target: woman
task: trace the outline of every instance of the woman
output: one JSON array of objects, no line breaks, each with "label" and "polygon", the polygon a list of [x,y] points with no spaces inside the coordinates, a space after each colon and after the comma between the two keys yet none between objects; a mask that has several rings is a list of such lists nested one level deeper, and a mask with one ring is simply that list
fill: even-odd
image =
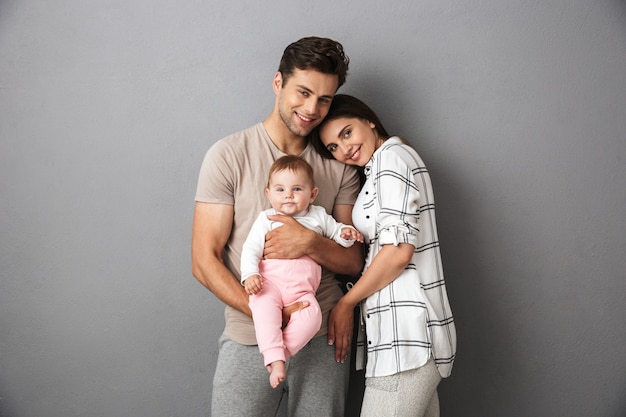
[{"label": "woman", "polygon": [[[456,348],[456,332],[444,282],[436,225],[431,181],[423,162],[414,149],[403,140],[389,135],[374,112],[359,99],[346,95],[336,95],[324,121],[309,137],[320,155],[363,168],[365,181],[353,210],[353,224],[363,233],[368,252],[363,274],[333,309],[329,321],[329,340],[333,340],[337,328],[351,325],[354,308],[361,302],[361,324],[357,355],[357,367],[362,367],[364,345],[367,353],[366,384],[361,416],[439,416],[439,404],[436,388],[441,379],[450,376]],[[350,340],[334,340],[342,348],[336,359],[342,362],[348,351]],[[364,327],[367,341],[363,342],[362,328]]]}]

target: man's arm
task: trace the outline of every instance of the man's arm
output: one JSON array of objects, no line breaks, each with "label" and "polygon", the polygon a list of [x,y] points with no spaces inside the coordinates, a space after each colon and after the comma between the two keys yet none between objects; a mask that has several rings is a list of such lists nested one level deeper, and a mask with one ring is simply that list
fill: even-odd
[{"label": "man's arm", "polygon": [[223,265],[222,252],[227,242],[231,232],[234,216],[234,208],[230,205],[215,204],[196,202],[192,233],[192,272],[195,278],[223,302],[251,317],[251,312],[248,306],[248,295],[238,279]]},{"label": "man's arm", "polygon": [[[233,206],[197,202],[195,208],[192,235],[192,272],[195,278],[223,302],[251,317],[252,313],[248,306],[249,299],[245,289],[240,282],[225,266],[222,259],[222,252],[230,235],[234,216]],[[299,310],[308,307],[309,303],[305,301],[295,303],[283,309],[283,326],[289,321],[290,315]]]},{"label": "man's arm", "polygon": [[[277,258],[295,259],[306,254],[318,263],[335,273],[347,275],[356,276],[361,272],[363,265],[363,259],[362,248],[360,244],[356,244],[348,248],[344,248],[336,242],[302,226],[294,219],[287,216],[276,215],[268,217],[272,220],[283,222],[283,226],[274,229],[266,235],[264,257],[268,259]],[[334,207],[333,216],[339,222],[352,225],[352,205],[338,205]]]}]

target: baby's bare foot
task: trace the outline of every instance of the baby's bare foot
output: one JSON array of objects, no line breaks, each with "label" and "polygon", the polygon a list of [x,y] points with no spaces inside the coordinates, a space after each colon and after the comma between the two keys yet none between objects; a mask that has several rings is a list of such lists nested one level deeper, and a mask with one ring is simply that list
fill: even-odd
[{"label": "baby's bare foot", "polygon": [[269,365],[268,366],[268,371],[270,371],[270,385],[274,388],[278,387],[281,382],[285,380],[286,376],[286,367],[284,361],[276,361]]}]

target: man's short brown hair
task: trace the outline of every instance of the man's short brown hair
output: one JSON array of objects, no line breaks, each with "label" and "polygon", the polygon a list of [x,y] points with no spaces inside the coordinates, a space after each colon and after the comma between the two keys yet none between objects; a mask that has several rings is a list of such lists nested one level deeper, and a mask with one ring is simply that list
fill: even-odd
[{"label": "man's short brown hair", "polygon": [[344,52],[343,46],[338,42],[328,38],[314,37],[306,37],[292,43],[285,49],[279,65],[278,71],[282,73],[284,85],[295,69],[306,70],[311,69],[324,73],[338,76],[338,88],[345,83],[349,66],[349,58]]}]

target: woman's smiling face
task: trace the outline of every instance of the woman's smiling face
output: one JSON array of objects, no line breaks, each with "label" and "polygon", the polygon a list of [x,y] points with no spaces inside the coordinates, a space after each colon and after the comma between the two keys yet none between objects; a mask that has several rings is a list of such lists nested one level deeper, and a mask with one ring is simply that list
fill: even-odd
[{"label": "woman's smiling face", "polygon": [[347,117],[342,117],[325,122],[321,128],[319,134],[321,140],[324,145],[333,156],[337,160],[348,165],[365,166],[371,158],[373,154],[383,141],[383,139],[379,138],[374,124],[366,120],[357,118]]}]

